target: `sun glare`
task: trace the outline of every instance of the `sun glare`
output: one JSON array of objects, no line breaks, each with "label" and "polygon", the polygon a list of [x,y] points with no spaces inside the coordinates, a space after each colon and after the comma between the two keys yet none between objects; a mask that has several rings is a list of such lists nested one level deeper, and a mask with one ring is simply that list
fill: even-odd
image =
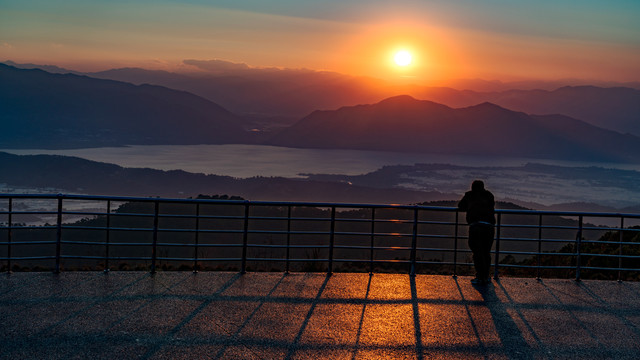
[{"label": "sun glare", "polygon": [[405,50],[402,50],[395,53],[394,60],[396,64],[397,65],[402,67],[410,65],[412,60],[412,56],[409,52]]}]

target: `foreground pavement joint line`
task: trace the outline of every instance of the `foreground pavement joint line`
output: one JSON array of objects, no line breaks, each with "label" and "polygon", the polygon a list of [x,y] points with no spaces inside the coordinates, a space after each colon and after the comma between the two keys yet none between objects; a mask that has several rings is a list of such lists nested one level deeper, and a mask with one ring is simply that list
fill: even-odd
[{"label": "foreground pavement joint line", "polygon": [[77,358],[175,359],[206,358],[231,359],[368,358],[508,358],[513,359],[556,358],[635,359],[640,349],[640,283],[586,280],[577,285],[573,280],[546,279],[540,283],[529,279],[503,278],[486,287],[473,287],[467,277],[389,274],[298,273],[248,273],[243,275],[225,272],[159,272],[152,276],[141,272],[114,272],[104,275],[93,272],[60,274],[16,273],[0,281],[0,359]]}]

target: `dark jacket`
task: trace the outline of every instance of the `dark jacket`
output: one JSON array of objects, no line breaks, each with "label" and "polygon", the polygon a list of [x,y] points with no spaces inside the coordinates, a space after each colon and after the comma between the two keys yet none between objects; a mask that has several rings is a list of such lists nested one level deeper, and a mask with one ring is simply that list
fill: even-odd
[{"label": "dark jacket", "polygon": [[483,190],[474,190],[466,192],[464,196],[458,204],[458,209],[466,212],[466,219],[468,224],[480,222],[484,222],[492,224],[496,223],[494,212],[495,203],[493,194],[487,190],[481,189]]}]

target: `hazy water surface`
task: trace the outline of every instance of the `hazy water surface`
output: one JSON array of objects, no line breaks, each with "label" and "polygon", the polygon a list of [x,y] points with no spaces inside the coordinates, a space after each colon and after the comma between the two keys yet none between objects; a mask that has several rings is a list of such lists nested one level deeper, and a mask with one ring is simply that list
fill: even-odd
[{"label": "hazy water surface", "polygon": [[126,167],[142,167],[166,170],[182,169],[189,172],[232,176],[236,177],[271,176],[296,177],[303,173],[356,175],[370,172],[378,169],[385,165],[412,165],[418,163],[444,163],[469,166],[519,166],[530,162],[534,162],[567,166],[588,166],[592,165],[615,168],[640,170],[640,165],[585,163],[534,159],[506,158],[500,159],[481,157],[352,150],[301,149],[258,145],[157,145],[147,146],[139,145],[120,147],[56,150],[23,149],[2,151],[23,155],[32,154],[53,154],[79,157],[96,161],[111,163]]}]

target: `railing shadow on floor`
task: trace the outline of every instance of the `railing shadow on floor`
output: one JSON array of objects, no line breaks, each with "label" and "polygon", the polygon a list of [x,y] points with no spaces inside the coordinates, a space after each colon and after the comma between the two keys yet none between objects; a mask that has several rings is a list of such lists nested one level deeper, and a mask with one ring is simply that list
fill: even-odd
[{"label": "railing shadow on floor", "polygon": [[[41,281],[10,291],[2,291],[0,309],[23,309],[18,313],[9,312],[1,326],[13,337],[2,339],[0,357],[16,356],[27,350],[36,352],[62,348],[71,343],[67,351],[92,351],[94,344],[101,344],[101,351],[108,351],[113,344],[142,349],[141,358],[167,358],[173,353],[187,355],[202,351],[214,358],[228,358],[238,354],[252,354],[257,358],[296,358],[314,354],[358,358],[379,354],[428,358],[433,355],[523,358],[581,356],[622,357],[640,337],[636,324],[638,301],[630,298],[638,289],[635,283],[552,281],[504,279],[485,287],[473,287],[467,277],[351,274],[293,273],[208,273],[162,272],[155,275],[123,272],[104,274],[92,272],[58,274],[15,274],[15,278],[41,277]],[[620,297],[602,298],[612,293],[612,286],[620,292]],[[43,308],[52,316],[51,321],[41,317]],[[79,331],[79,325],[90,327],[88,332]],[[621,298],[632,299],[632,304],[623,303]],[[609,336],[607,325],[617,334]],[[29,332],[25,324],[35,328]]]}]

